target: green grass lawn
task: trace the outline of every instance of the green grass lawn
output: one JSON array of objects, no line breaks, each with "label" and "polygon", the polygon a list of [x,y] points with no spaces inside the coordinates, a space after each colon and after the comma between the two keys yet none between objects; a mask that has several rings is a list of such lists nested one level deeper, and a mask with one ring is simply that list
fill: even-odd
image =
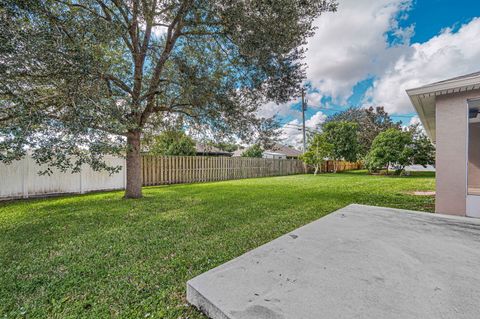
[{"label": "green grass lawn", "polygon": [[303,175],[145,188],[143,200],[123,200],[121,191],[64,197],[11,202],[0,204],[0,317],[55,318],[98,318],[111,317],[134,318],[204,318],[200,313],[186,305],[185,290],[187,280],[298,227],[314,220],[351,203],[356,203],[428,211],[433,211],[434,201],[432,197],[409,195],[412,190],[434,190],[434,176],[429,172],[407,177],[368,176],[362,171],[339,174]]}]

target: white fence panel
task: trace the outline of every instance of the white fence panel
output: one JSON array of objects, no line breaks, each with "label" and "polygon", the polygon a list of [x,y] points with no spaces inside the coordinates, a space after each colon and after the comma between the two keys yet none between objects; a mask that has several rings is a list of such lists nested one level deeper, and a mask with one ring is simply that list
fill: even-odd
[{"label": "white fence panel", "polygon": [[105,157],[105,161],[110,165],[118,165],[122,166],[122,170],[118,173],[110,175],[108,172],[102,171],[96,172],[87,165],[83,167],[81,172],[73,174],[69,172],[64,173],[58,170],[54,169],[52,174],[48,175],[39,175],[38,172],[42,170],[31,157],[27,156],[20,160],[8,165],[0,163],[0,199],[4,199],[17,198],[52,194],[73,193],[81,193],[99,190],[122,189],[125,187],[125,173],[124,171],[125,163],[124,159],[111,156]]},{"label": "white fence panel", "polygon": [[25,170],[27,162],[24,160],[16,161],[9,165],[8,166],[0,162],[0,198],[11,197],[22,197],[25,192],[27,192],[27,186],[24,182],[26,178],[25,174],[26,174]]},{"label": "white fence panel", "polygon": [[26,170],[27,175],[26,183],[27,187],[27,192],[24,197],[47,194],[75,193],[80,192],[80,173],[72,174],[68,172],[63,173],[59,170],[53,169],[53,173],[49,175],[39,175],[39,171],[43,168],[37,165],[36,165],[33,159],[29,157],[25,157],[24,160],[28,162]]},{"label": "white fence panel", "polygon": [[82,170],[82,188],[81,192],[87,192],[100,190],[104,190],[121,189],[125,188],[126,182],[126,172],[123,170],[126,166],[125,159],[121,158],[113,157],[108,157],[107,163],[112,166],[122,166],[122,169],[119,173],[110,175],[107,171],[94,171],[90,166],[86,165]]}]

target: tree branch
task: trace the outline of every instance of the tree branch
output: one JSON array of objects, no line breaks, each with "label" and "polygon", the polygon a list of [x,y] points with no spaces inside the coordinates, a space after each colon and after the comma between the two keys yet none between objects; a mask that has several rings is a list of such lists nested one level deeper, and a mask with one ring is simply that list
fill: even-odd
[{"label": "tree branch", "polygon": [[111,81],[112,82],[118,87],[127,93],[128,93],[131,95],[132,95],[132,91],[129,86],[120,79],[119,78],[109,74],[104,74],[102,77],[107,80]]},{"label": "tree branch", "polygon": [[175,17],[169,26],[167,32],[165,47],[156,64],[150,83],[148,93],[147,106],[140,116],[140,125],[142,125],[146,122],[154,107],[154,96],[153,92],[156,91],[160,83],[160,76],[162,72],[163,68],[171,53],[174,47],[177,40],[180,36],[182,29],[183,25],[182,21],[184,16],[188,10],[193,0],[184,0],[181,5]]}]

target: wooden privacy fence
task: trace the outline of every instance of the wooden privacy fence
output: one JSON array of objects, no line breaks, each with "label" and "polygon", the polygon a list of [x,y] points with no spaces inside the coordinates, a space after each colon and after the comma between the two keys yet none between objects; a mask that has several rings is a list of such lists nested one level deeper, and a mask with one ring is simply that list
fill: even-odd
[{"label": "wooden privacy fence", "polygon": [[305,173],[305,168],[303,162],[298,160],[253,158],[235,157],[215,157],[193,156],[160,156],[142,155],[143,186],[166,184],[186,183],[214,181],[261,177],[285,175],[298,174]]},{"label": "wooden privacy fence", "polygon": [[[355,162],[337,161],[337,172],[345,171],[362,169],[362,163],[360,162]],[[323,163],[321,168],[321,172],[333,172],[334,170],[335,161],[331,160],[328,160]]]},{"label": "wooden privacy fence", "polygon": [[[166,184],[187,183],[227,180],[262,177],[289,175],[306,173],[308,170],[302,161],[298,160],[233,157],[178,156],[162,156],[142,155],[142,171],[143,185],[146,186]],[[343,171],[361,169],[361,163],[353,163],[342,161],[337,161],[337,172]],[[334,161],[326,161],[322,166],[321,172],[330,172],[334,171]]]},{"label": "wooden privacy fence", "polygon": [[[176,157],[172,156],[158,157],[144,155],[142,159],[143,169],[143,185],[151,185],[200,182],[296,174],[305,173],[304,164],[298,160],[247,158],[211,157]],[[42,169],[30,156],[26,157],[9,165],[0,163],[0,176],[2,180],[0,184],[0,199],[23,198],[53,194],[72,193],[82,193],[101,190],[124,189],[126,184],[125,158],[108,157],[104,158],[110,166],[122,166],[122,170],[118,173],[111,175],[104,171],[95,171],[85,164],[81,172],[73,174],[54,169],[52,175],[38,175],[38,171]],[[356,163],[338,162],[337,171],[360,169],[362,164]],[[322,172],[333,172],[333,161],[327,161],[322,168]]]}]

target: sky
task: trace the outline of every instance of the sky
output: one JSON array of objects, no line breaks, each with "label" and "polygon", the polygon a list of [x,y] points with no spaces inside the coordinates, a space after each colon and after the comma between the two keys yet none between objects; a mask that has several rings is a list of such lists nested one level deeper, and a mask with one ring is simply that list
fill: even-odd
[{"label": "sky", "polygon": [[[396,121],[402,121],[403,125],[420,122],[404,90],[464,74],[480,71],[480,0],[339,0],[338,12],[322,14],[315,22],[316,30],[315,34],[308,42],[306,55],[308,92],[307,96],[308,106],[306,117],[306,126],[314,130],[330,115],[350,107],[384,106]],[[282,136],[284,144],[300,147],[302,135],[300,128],[301,124],[301,116],[299,100],[295,100],[288,103],[279,105],[272,103],[265,104],[258,112],[259,116],[269,117],[276,115],[282,124]]]}]

